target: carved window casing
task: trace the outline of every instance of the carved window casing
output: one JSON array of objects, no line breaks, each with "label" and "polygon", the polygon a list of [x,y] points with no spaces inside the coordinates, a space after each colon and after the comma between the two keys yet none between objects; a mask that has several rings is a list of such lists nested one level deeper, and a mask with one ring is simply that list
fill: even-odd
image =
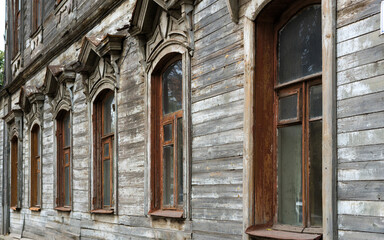
[{"label": "carved window casing", "polygon": [[16,210],[20,210],[22,201],[23,165],[23,155],[22,151],[23,133],[23,112],[19,109],[15,109],[10,112],[3,118],[7,124],[8,130],[8,135],[10,151],[9,161],[10,185],[11,194],[10,199],[10,205],[11,209]]},{"label": "carved window casing", "polygon": [[[147,171],[149,177],[146,181],[149,191],[145,210],[152,216],[190,219],[190,167],[191,163],[190,134],[190,104],[191,58],[194,52],[194,36],[192,19],[193,1],[177,1],[145,0],[139,2],[133,15],[133,19],[130,29],[130,34],[138,39],[142,58],[141,63],[144,68],[147,83],[146,96],[148,133],[147,154],[148,167]],[[160,109],[166,109],[168,99],[163,96],[175,94],[177,103],[175,108],[168,112],[164,112]],[[170,76],[168,70],[176,73]]]},{"label": "carved window casing", "polygon": [[30,188],[29,202],[30,210],[35,211],[40,211],[42,206],[42,151],[43,113],[44,97],[43,93],[36,88],[32,86],[22,87],[20,95],[19,104],[24,113],[27,127],[28,125],[29,141],[29,190]]},{"label": "carved window casing", "polygon": [[124,36],[114,35],[107,35],[100,38],[94,37],[86,37],[84,38],[78,62],[81,64],[75,70],[81,74],[84,91],[91,114],[90,125],[90,130],[92,138],[90,147],[92,159],[91,164],[91,184],[92,188],[91,195],[91,213],[102,214],[117,214],[117,198],[118,194],[117,189],[118,158],[117,151],[118,146],[117,142],[118,138],[117,133],[117,93],[119,88],[121,59],[120,56],[123,46]]},{"label": "carved window casing", "polygon": [[55,190],[56,194],[55,209],[59,211],[71,211],[72,207],[72,158],[73,154],[72,149],[72,135],[73,131],[72,124],[72,113],[73,89],[76,73],[71,63],[67,65],[51,65],[47,67],[45,79],[44,83],[41,89],[49,98],[49,102],[51,109],[52,119],[55,123],[55,130],[54,130],[56,153],[56,172],[55,176],[56,184]]}]

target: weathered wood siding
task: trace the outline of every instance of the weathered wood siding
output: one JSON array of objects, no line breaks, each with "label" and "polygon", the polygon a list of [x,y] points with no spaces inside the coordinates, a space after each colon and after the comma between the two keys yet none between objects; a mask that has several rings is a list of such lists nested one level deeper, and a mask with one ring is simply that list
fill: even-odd
[{"label": "weathered wood siding", "polygon": [[338,145],[338,217],[339,239],[343,240],[360,239],[384,239],[384,233],[384,181],[384,125],[383,121],[384,113],[383,103],[384,89],[384,37],[379,35],[380,21],[380,0],[365,0],[361,1],[339,0],[337,7],[337,87]]},{"label": "weathered wood siding", "polygon": [[[242,219],[243,147],[244,69],[243,32],[242,18],[238,25],[232,21],[225,1],[219,0],[204,0],[195,6],[194,18],[195,28],[195,51],[192,61],[192,129],[193,133],[192,148],[192,193],[191,197],[192,205],[193,233],[194,239],[242,239]],[[244,6],[244,1],[240,1]]]}]

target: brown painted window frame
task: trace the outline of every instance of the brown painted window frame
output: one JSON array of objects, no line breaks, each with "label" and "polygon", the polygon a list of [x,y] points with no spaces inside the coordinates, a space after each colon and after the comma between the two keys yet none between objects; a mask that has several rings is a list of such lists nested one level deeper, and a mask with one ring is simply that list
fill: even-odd
[{"label": "brown painted window frame", "polygon": [[[309,189],[307,182],[309,173],[308,155],[309,151],[308,136],[309,128],[309,121],[315,121],[323,119],[319,118],[309,120],[308,106],[309,100],[309,87],[321,84],[322,73],[318,73],[291,81],[287,84],[277,84],[277,57],[278,31],[294,16],[304,8],[316,4],[320,4],[320,0],[305,0],[292,2],[291,6],[278,17],[271,14],[270,18],[263,20],[256,20],[256,57],[255,106],[254,110],[255,120],[255,131],[270,136],[269,139],[263,140],[254,135],[254,148],[255,156],[254,173],[255,171],[254,182],[255,190],[254,217],[255,225],[248,228],[246,233],[258,237],[268,237],[274,239],[283,239],[285,233],[290,232],[294,238],[305,237],[308,239],[321,239],[322,228],[314,227],[307,227],[307,222],[309,209],[305,202],[308,197]],[[277,217],[277,130],[279,127],[298,124],[302,122],[303,132],[303,138],[302,152],[303,156],[302,160],[304,164],[302,169],[303,173],[303,227],[299,227],[277,224]],[[278,102],[279,92],[280,97],[298,93],[298,111],[297,118],[286,121],[278,121]],[[257,114],[261,111],[265,113],[265,106],[274,111],[269,111],[265,114]],[[257,89],[263,89],[264,93],[260,93]],[[274,19],[279,19],[277,24]],[[264,148],[259,147],[264,144]],[[271,145],[273,150],[270,151]]]},{"label": "brown painted window frame", "polygon": [[[152,195],[151,208],[148,215],[159,217],[178,218],[180,219],[184,217],[184,207],[178,204],[178,199],[177,164],[177,125],[178,119],[183,118],[183,108],[175,112],[168,114],[163,117],[162,100],[162,76],[169,66],[170,66],[178,61],[182,61],[182,55],[178,54],[165,59],[157,67],[158,71],[152,74],[151,81],[152,92],[151,95],[151,102],[154,103],[151,107],[151,132],[152,140],[151,138],[152,146],[151,153],[152,158],[151,163],[151,183]],[[163,176],[163,147],[171,144],[173,144],[174,148],[174,159],[173,163],[174,181],[174,185],[173,189],[174,193],[174,206],[163,206],[163,186],[162,182]],[[172,141],[164,141],[164,126],[172,123]]]},{"label": "brown painted window frame", "polygon": [[13,58],[16,57],[19,52],[19,36],[21,20],[21,9],[20,0],[13,0],[13,49],[12,56]]},{"label": "brown painted window frame", "polygon": [[19,141],[17,136],[13,136],[11,140],[11,200],[10,205],[11,209],[16,210],[18,209],[18,141]]},{"label": "brown painted window frame", "polygon": [[[103,90],[97,97],[93,104],[93,113],[92,117],[93,131],[93,193],[92,204],[93,208],[90,213],[109,214],[114,213],[114,208],[115,200],[113,195],[114,189],[114,180],[113,182],[114,174],[113,168],[114,164],[114,140],[115,136],[114,132],[104,135],[103,130],[104,132],[104,111],[103,104],[106,99],[112,95],[115,99],[114,92],[111,90]],[[103,161],[110,160],[110,205],[104,205],[104,191],[103,187],[104,183],[104,174]],[[109,158],[104,158],[104,147],[103,147],[105,143],[109,143]]]},{"label": "brown painted window frame", "polygon": [[[31,196],[30,205],[30,210],[35,211],[40,211],[41,207],[41,193],[42,195],[41,188],[42,190],[41,185],[42,184],[41,179],[41,149],[38,148],[41,147],[41,128],[38,124],[34,124],[31,130],[31,185],[31,189],[30,198]],[[37,195],[40,190],[40,196]],[[37,203],[40,202],[40,204]],[[40,178],[39,176],[40,173]]]},{"label": "brown painted window frame", "polygon": [[32,3],[32,34],[33,34],[39,29],[40,25],[39,20],[41,16],[41,11],[40,0],[33,0]]},{"label": "brown painted window frame", "polygon": [[[57,124],[56,138],[57,140],[57,187],[56,210],[63,211],[71,211],[72,199],[72,193],[71,182],[72,178],[71,173],[71,140],[69,146],[64,146],[65,142],[64,123],[65,118],[70,118],[70,112],[63,110],[59,114],[56,120]],[[65,168],[68,167],[69,169],[69,205],[65,205]],[[67,165],[65,162],[65,157],[66,153],[68,156],[68,161]],[[69,129],[70,133],[70,139],[71,137],[71,132]],[[71,128],[71,126],[68,127]]]}]

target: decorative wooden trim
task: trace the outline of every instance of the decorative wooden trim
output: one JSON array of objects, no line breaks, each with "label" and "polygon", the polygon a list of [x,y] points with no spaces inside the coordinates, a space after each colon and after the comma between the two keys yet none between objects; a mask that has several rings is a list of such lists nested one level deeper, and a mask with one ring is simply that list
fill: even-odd
[{"label": "decorative wooden trim", "polygon": [[232,21],[236,23],[238,23],[239,19],[239,0],[226,0],[228,10],[231,16]]}]

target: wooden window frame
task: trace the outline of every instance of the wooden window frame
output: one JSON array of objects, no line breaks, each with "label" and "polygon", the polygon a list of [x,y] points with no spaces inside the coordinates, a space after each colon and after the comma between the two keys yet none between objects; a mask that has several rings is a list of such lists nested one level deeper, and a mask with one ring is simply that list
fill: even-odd
[{"label": "wooden window frame", "polygon": [[13,0],[13,50],[12,54],[13,58],[15,58],[19,52],[20,48],[19,47],[19,36],[21,20],[21,11],[20,0]]},{"label": "wooden window frame", "polygon": [[[41,23],[40,17],[41,19],[41,9],[40,0],[33,0],[32,3],[32,15],[31,13],[32,21],[32,33],[30,34],[34,34],[39,28]],[[40,19],[40,22],[39,21]]]},{"label": "wooden window frame", "polygon": [[[152,200],[149,215],[158,217],[179,218],[184,218],[183,206],[178,203],[178,175],[177,162],[179,161],[177,157],[177,125],[178,119],[183,118],[183,108],[175,112],[170,113],[163,116],[162,81],[162,75],[170,66],[178,61],[182,61],[182,55],[177,55],[167,59],[161,64],[157,66],[159,70],[151,78],[151,85],[153,89],[151,96],[151,102],[154,103],[151,107],[151,133],[152,138],[151,140],[152,144],[151,178]],[[164,206],[163,203],[163,147],[169,145],[173,145],[174,149],[173,156],[173,174],[174,178],[173,189],[174,206]],[[164,141],[164,126],[169,124],[172,124],[172,140],[168,141]],[[182,94],[182,100],[184,97]],[[183,80],[182,83],[184,85]]]},{"label": "wooden window frame", "polygon": [[[64,146],[65,142],[64,121],[67,117],[70,119],[70,113],[71,112],[67,111],[60,112],[56,121],[57,125],[56,137],[57,141],[57,187],[56,208],[54,209],[61,211],[71,211],[72,201],[72,191],[71,182],[72,178],[71,173],[71,139],[69,146]],[[69,205],[65,205],[65,172],[65,167],[69,167]],[[68,155],[68,163],[65,163],[65,155]],[[70,140],[71,138],[71,132],[69,129],[70,133]]]},{"label": "wooden window frame", "polygon": [[[318,73],[291,81],[287,84],[277,84],[277,42],[278,30],[284,25],[297,13],[304,8],[314,4],[319,4],[321,1],[313,0],[307,0],[305,1],[291,1],[291,6],[282,14],[276,17],[276,12],[267,12],[265,18],[259,15],[257,20],[254,26],[255,32],[256,55],[248,55],[255,57],[255,72],[253,73],[255,78],[255,83],[251,85],[254,88],[249,90],[255,93],[248,96],[256,99],[251,101],[253,107],[253,113],[249,115],[254,117],[255,123],[252,123],[257,132],[252,137],[253,151],[244,154],[246,155],[250,153],[256,159],[250,171],[254,177],[251,184],[255,189],[251,198],[254,205],[249,210],[253,209],[249,220],[254,224],[246,230],[247,234],[259,237],[267,237],[275,239],[290,239],[283,236],[287,231],[293,233],[295,239],[317,239],[321,238],[322,228],[292,227],[294,226],[281,225],[277,223],[277,156],[276,152],[277,140],[276,133],[278,128],[285,125],[294,125],[299,123],[303,123],[303,134],[308,131],[306,122],[308,118],[306,110],[308,106],[306,105],[308,100],[306,96],[309,86],[304,85],[308,82],[313,81],[317,82],[322,75]],[[278,91],[286,95],[298,93],[298,118],[290,121],[279,121],[277,116],[278,110]],[[267,106],[273,110],[266,114],[258,114],[258,112]],[[273,137],[265,140],[259,138],[255,135],[260,135],[260,132]],[[302,146],[304,154],[309,153],[307,144]],[[310,174],[305,168],[308,165],[303,165],[303,172]],[[266,149],[259,149],[260,144],[265,144]],[[304,142],[308,143],[307,138],[302,137]],[[276,25],[276,19],[280,20]],[[274,151],[270,151],[272,145]],[[303,181],[307,176],[303,175]],[[247,48],[253,47],[250,44]],[[306,224],[305,219],[302,223]],[[262,91],[257,89],[263,89],[264,93]],[[304,196],[303,200],[308,196]]]},{"label": "wooden window frame", "polygon": [[18,141],[19,141],[17,136],[14,136],[11,140],[11,200],[10,205],[11,209],[16,210],[18,209],[18,146]]},{"label": "wooden window frame", "polygon": [[[40,211],[41,207],[41,183],[42,185],[41,178],[41,165],[42,167],[41,160],[41,146],[41,128],[38,124],[34,124],[31,131],[31,177],[30,210],[35,211]],[[40,196],[38,196],[38,192],[40,192]],[[40,178],[39,176],[40,173]]]},{"label": "wooden window frame", "polygon": [[[115,138],[115,134],[113,131],[109,134],[104,134],[104,111],[103,104],[106,99],[112,95],[115,99],[114,92],[111,90],[103,90],[97,97],[93,104],[93,113],[92,117],[93,127],[93,193],[92,204],[93,208],[90,213],[110,214],[114,213],[114,206],[115,202],[114,195],[114,168],[113,168],[115,159],[114,152],[115,145],[114,142]],[[104,205],[104,190],[103,188],[104,184],[104,166],[103,162],[106,160],[110,160],[110,205]],[[107,158],[104,157],[104,147],[103,147],[105,143],[109,143],[109,157]]]}]

